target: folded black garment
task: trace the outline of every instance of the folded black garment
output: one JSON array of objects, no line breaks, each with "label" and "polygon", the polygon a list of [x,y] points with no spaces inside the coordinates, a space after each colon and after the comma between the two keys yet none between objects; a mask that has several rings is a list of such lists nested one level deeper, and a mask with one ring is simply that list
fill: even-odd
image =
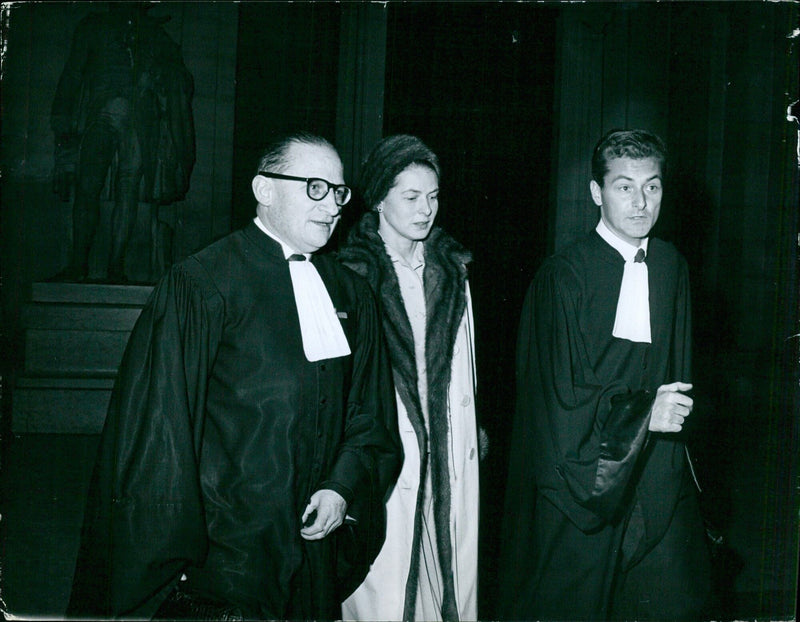
[{"label": "folded black garment", "polygon": [[245,620],[241,611],[238,607],[208,597],[193,590],[184,588],[179,585],[170,594],[153,616],[152,620],[187,620],[232,622]]}]

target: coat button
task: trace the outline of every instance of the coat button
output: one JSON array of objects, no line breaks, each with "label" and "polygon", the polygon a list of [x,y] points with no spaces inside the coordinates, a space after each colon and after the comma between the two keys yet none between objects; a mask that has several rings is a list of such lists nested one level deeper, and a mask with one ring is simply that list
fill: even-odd
[{"label": "coat button", "polygon": [[469,405],[471,401],[469,395],[465,395],[462,397],[461,404],[464,408],[465,407]]}]

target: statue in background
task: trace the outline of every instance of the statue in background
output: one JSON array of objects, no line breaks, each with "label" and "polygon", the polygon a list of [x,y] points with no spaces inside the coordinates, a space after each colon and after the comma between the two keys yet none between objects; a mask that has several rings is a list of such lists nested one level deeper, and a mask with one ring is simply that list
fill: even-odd
[{"label": "statue in background", "polygon": [[74,187],[72,252],[69,266],[55,279],[80,282],[87,279],[89,271],[89,254],[98,228],[101,198],[113,200],[107,282],[126,283],[124,266],[125,254],[136,220],[139,201],[153,204],[151,234],[153,246],[163,244],[163,223],[158,222],[158,205],[168,205],[185,197],[195,157],[194,132],[191,105],[193,81],[182,60],[180,48],[161,27],[165,20],[148,16],[149,4],[138,2],[114,2],[105,13],[91,13],[78,24],[74,34],[70,52],[56,90],[51,113],[51,124],[55,137],[54,191],[67,201]]}]

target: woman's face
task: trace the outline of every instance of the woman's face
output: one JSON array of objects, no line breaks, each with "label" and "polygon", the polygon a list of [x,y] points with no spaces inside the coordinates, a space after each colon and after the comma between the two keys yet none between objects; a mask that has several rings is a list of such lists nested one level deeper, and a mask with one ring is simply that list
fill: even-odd
[{"label": "woman's face", "polygon": [[424,165],[412,164],[396,176],[394,184],[378,207],[382,209],[380,213],[380,230],[386,242],[391,245],[393,239],[412,241],[421,241],[427,237],[432,227],[438,211],[438,177],[432,169]]}]

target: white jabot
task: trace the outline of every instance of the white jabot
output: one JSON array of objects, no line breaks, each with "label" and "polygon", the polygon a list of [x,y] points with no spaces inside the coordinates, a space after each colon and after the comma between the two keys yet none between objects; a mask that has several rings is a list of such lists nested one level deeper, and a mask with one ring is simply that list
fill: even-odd
[{"label": "white jabot", "polygon": [[612,333],[614,337],[629,340],[633,342],[651,343],[648,272],[647,264],[643,261],[638,262],[634,261],[638,251],[643,250],[646,257],[648,240],[644,239],[639,247],[634,246],[617,237],[605,224],[601,218],[596,229],[597,233],[622,256],[625,261],[623,274],[617,306],[615,321]]},{"label": "white jabot", "polygon": [[[305,357],[311,362],[348,355],[351,351],[337,314],[329,294],[317,270],[306,254],[302,254],[306,261],[288,260],[290,273],[299,320]],[[259,228],[281,245],[285,259],[297,253],[266,228],[258,217],[253,220]]]}]

